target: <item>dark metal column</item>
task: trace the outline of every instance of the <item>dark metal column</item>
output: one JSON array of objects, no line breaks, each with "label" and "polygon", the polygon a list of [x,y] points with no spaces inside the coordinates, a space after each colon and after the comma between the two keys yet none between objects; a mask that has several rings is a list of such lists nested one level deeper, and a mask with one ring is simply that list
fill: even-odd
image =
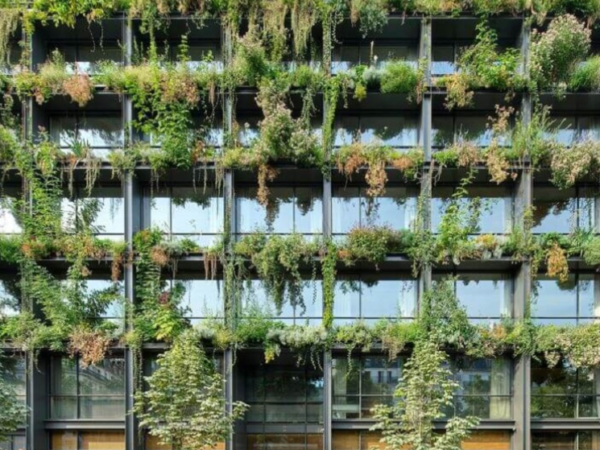
[{"label": "dark metal column", "polygon": [[[225,217],[224,230],[228,239],[226,251],[230,252],[237,228],[234,184],[235,180],[233,170],[226,169],[223,180]],[[225,395],[227,412],[231,414],[234,400],[234,385],[236,381],[234,377],[234,363],[235,357],[233,349],[229,348],[224,353],[224,359]],[[234,321],[237,316],[238,306],[236,302],[237,296],[234,291],[238,286],[227,285],[228,281],[224,275],[224,284],[225,320],[230,322],[229,326],[235,326]],[[234,112],[234,98],[235,92],[226,92],[223,101],[223,124],[227,132],[231,133],[233,128]],[[233,56],[233,40],[231,28],[222,28],[221,33],[223,56],[226,66],[231,63]],[[226,442],[226,450],[233,450],[235,446],[235,432],[230,433]],[[236,425],[243,426],[243,422],[239,420]]]},{"label": "dark metal column", "polygon": [[[424,153],[424,162],[418,202],[419,214],[421,218],[417,225],[426,230],[430,228],[430,213],[429,208],[432,186],[432,172],[433,168],[431,165],[431,131],[432,109],[431,82],[431,40],[432,32],[430,19],[422,19],[419,47],[419,58],[426,60],[425,75],[425,86],[421,107],[419,144]],[[419,279],[419,290],[420,294],[417,309],[420,310],[420,300],[424,292],[431,289],[432,277],[430,265],[422,268]]]},{"label": "dark metal column", "polygon": [[[531,446],[530,429],[530,412],[531,358],[527,356],[520,356],[514,362],[514,402],[513,413],[515,421],[515,428],[512,447],[516,450],[530,450]],[[529,262],[524,262],[517,272],[514,283],[514,300],[513,315],[516,320],[525,318],[528,312],[528,306],[531,293],[531,268]],[[526,212],[530,209],[532,202],[533,175],[527,160],[520,176],[515,194],[515,226],[525,227],[524,217]],[[530,26],[523,20],[520,42],[522,59],[520,69],[523,75],[527,69],[528,52],[530,37]],[[524,94],[521,109],[521,121],[525,126],[531,121],[532,107],[531,98],[529,94]]]},{"label": "dark metal column", "polygon": [[[125,353],[126,372],[125,395],[126,414],[125,427],[125,438],[126,450],[137,450],[142,448],[142,444],[139,440],[138,425],[137,419],[131,412],[134,405],[134,396],[137,384],[138,371],[143,369],[137,366],[135,353],[131,348],[126,348]],[[132,243],[134,234],[141,229],[141,194],[139,186],[133,173],[128,171],[124,176],[122,184],[125,212],[125,237],[128,253],[133,251]],[[133,135],[132,122],[134,115],[131,99],[125,96],[123,100],[123,126],[125,137],[125,152],[133,141]],[[123,16],[122,35],[124,50],[124,64],[131,65],[132,46],[133,44],[132,21]],[[125,297],[129,305],[133,305],[135,301],[135,269],[133,264],[126,264],[124,270]],[[129,330],[132,325],[128,317],[126,325]]]}]

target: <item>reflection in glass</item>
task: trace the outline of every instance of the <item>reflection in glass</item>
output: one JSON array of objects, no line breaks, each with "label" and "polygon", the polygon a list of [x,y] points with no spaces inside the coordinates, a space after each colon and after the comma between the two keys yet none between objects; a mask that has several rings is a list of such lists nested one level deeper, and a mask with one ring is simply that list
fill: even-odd
[{"label": "reflection in glass", "polygon": [[95,156],[102,158],[106,158],[112,149],[123,147],[123,126],[121,116],[116,116],[106,115],[104,116],[54,116],[50,117],[49,130],[51,140],[59,145],[63,150],[68,151],[77,144],[81,144],[92,149]]},{"label": "reflection in glass", "polygon": [[284,302],[279,309],[273,297],[269,296],[262,281],[260,280],[248,280],[243,283],[242,303],[242,307],[244,311],[258,312],[277,319],[289,324],[303,324],[307,323],[316,324],[320,323],[323,313],[322,280],[304,280],[300,289],[298,297],[290,297],[290,291],[284,293]]},{"label": "reflection in glass", "polygon": [[594,213],[595,208],[594,201],[592,197],[593,193],[585,189],[570,189],[558,190],[554,188],[536,187],[533,194],[533,226],[532,231],[535,233],[544,233],[553,232],[567,234],[576,229],[590,230],[595,226]]},{"label": "reflection in glass", "polygon": [[[479,202],[478,211],[479,211],[478,234],[503,234],[509,232],[512,226],[513,214],[513,202],[509,191],[504,189],[486,188],[478,188],[471,193],[472,197],[466,197],[458,199],[462,209],[466,209],[475,202]],[[450,204],[453,192],[453,188],[437,188],[434,191],[431,201],[431,222],[433,231],[437,232],[439,228],[447,209]]]},{"label": "reflection in glass", "polygon": [[535,279],[533,291],[534,295],[531,302],[532,316],[538,323],[560,325],[573,325],[588,322],[596,318],[598,309],[598,297],[595,293],[595,280],[593,275],[583,274],[570,274],[567,282],[562,283],[555,279],[540,275]]},{"label": "reflection in glass", "polygon": [[550,367],[545,363],[532,359],[531,376],[531,416],[538,418],[563,418],[598,417],[600,397],[600,378],[597,370],[586,368],[576,369],[565,360],[560,360],[556,366]]},{"label": "reflection in glass", "polygon": [[476,319],[496,319],[491,322],[497,322],[503,317],[510,317],[512,309],[511,301],[512,295],[512,283],[501,274],[484,274],[480,275],[470,274],[461,275],[460,279],[456,281],[456,293],[461,305],[465,308],[468,317]]},{"label": "reflection in glass", "polygon": [[123,239],[125,221],[124,216],[124,203],[120,186],[94,189],[89,197],[83,189],[75,189],[72,198],[63,198],[61,205],[63,230],[70,233],[78,231],[89,230],[99,238],[119,240]]},{"label": "reflection in glass", "polygon": [[292,187],[288,188],[276,187],[270,187],[269,206],[264,206],[257,200],[257,188],[241,188],[236,191],[236,213],[238,233],[250,233],[260,230],[278,234],[285,234],[298,233],[307,235],[321,233],[323,220],[322,213],[322,187]]},{"label": "reflection in glass", "polygon": [[367,356],[360,358],[354,358],[350,368],[347,356],[333,358],[332,380],[333,398],[332,414],[334,419],[353,419],[368,418],[372,416],[371,409],[378,404],[392,404],[394,391],[401,376],[401,369],[405,358],[399,358],[393,361],[384,356]]},{"label": "reflection in glass", "polygon": [[99,364],[86,366],[74,359],[64,357],[52,359],[51,387],[50,392],[51,418],[58,419],[75,419],[80,418],[93,419],[125,417],[125,400],[124,396],[125,388],[125,361],[121,358],[106,358]]},{"label": "reflection in glass", "polygon": [[371,280],[364,278],[360,280],[345,280],[337,282],[335,288],[334,317],[338,319],[356,319],[360,318],[371,319],[390,317],[411,319],[415,314],[417,291],[417,281],[412,279],[375,279]]},{"label": "reflection in glass", "polygon": [[364,188],[348,186],[350,187],[334,187],[332,202],[332,234],[347,234],[353,227],[386,226],[398,230],[411,229],[416,218],[417,200],[417,193],[409,188],[387,187],[385,194],[376,198],[367,197]]},{"label": "reflection in glass", "polygon": [[160,229],[166,234],[173,236],[191,239],[201,246],[209,246],[214,244],[223,229],[224,213],[224,198],[215,188],[195,188],[173,187],[153,191],[150,201],[150,214],[151,226]]},{"label": "reflection in glass", "polygon": [[305,424],[322,422],[323,382],[322,372],[309,370],[304,366],[298,368],[285,366],[262,365],[258,367],[249,367],[244,369],[245,377],[245,396],[244,401],[251,406],[251,415],[246,417],[246,421],[251,422],[278,423],[292,423]]},{"label": "reflection in glass", "polygon": [[335,127],[335,145],[340,146],[349,145],[356,141],[366,144],[371,144],[384,145],[399,149],[404,148],[409,149],[418,146],[418,121],[417,117],[411,117],[407,115],[389,115],[387,116],[366,116],[362,117],[354,116],[348,116],[339,118],[336,122]]}]

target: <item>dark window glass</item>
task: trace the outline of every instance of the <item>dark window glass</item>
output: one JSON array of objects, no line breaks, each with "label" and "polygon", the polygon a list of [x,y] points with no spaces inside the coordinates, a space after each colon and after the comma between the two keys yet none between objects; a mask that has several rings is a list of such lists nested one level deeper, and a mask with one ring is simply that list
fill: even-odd
[{"label": "dark window glass", "polygon": [[451,360],[451,369],[459,386],[454,399],[454,409],[451,413],[463,416],[472,415],[483,418],[500,419],[507,419],[511,417],[511,368],[510,361],[504,358],[488,359],[475,359],[464,357],[456,357]]},{"label": "dark window glass", "polygon": [[124,418],[125,413],[124,382],[125,363],[123,358],[106,358],[99,364],[86,366],[77,360],[64,357],[52,359],[51,388],[50,392],[51,418],[56,419],[95,419]]},{"label": "dark window glass", "polygon": [[401,374],[401,369],[404,362],[403,357],[392,361],[383,356],[366,356],[359,358],[353,358],[351,367],[346,356],[334,357],[332,375],[333,396],[332,415],[334,419],[356,419],[372,417],[371,409],[378,404],[391,404],[393,400],[393,394]]},{"label": "dark window glass", "polygon": [[309,369],[307,365],[299,367],[278,366],[270,364],[256,367],[244,368],[245,397],[244,401],[249,404],[251,408],[249,414],[245,417],[247,422],[304,424],[317,423],[322,423],[323,381],[322,372]]},{"label": "dark window glass", "polygon": [[551,450],[555,449],[566,450],[598,450],[600,447],[600,432],[596,431],[533,431],[531,436],[532,450]]},{"label": "dark window glass", "polygon": [[531,389],[531,416],[538,418],[575,418],[598,417],[598,406],[600,401],[598,375],[596,370],[584,368],[576,369],[564,360],[559,361],[557,365],[552,368],[543,362],[532,360],[531,377],[532,382]]}]

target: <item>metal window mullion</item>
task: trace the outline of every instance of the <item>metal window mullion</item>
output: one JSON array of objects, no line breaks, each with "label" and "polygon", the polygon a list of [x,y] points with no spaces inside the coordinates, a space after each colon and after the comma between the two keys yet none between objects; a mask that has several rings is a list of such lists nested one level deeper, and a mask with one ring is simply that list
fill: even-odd
[{"label": "metal window mullion", "polygon": [[75,357],[76,369],[76,391],[77,419],[81,419],[80,397],[80,374],[79,357]]}]

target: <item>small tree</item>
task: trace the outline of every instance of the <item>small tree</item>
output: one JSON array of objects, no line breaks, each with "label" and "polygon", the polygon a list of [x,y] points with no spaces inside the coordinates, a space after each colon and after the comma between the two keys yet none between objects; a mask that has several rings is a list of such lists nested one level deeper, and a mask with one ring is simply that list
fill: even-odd
[{"label": "small tree", "polygon": [[415,345],[413,354],[404,367],[402,377],[394,393],[394,406],[379,405],[372,409],[377,423],[370,429],[382,431],[382,441],[388,450],[404,450],[408,448],[412,450],[461,450],[461,443],[470,435],[470,429],[478,424],[477,417],[453,417],[448,420],[445,433],[435,433],[433,421],[444,418],[444,408],[452,405],[454,392],[459,385],[452,378],[452,372],[442,365],[447,356],[435,343],[427,340],[420,340]]},{"label": "small tree", "polygon": [[134,412],[138,414],[141,426],[147,427],[150,434],[157,437],[162,444],[171,446],[173,450],[204,449],[214,449],[218,443],[227,439],[233,428],[234,422],[242,417],[248,406],[238,401],[232,405],[231,413],[226,411],[226,401],[224,395],[224,379],[217,371],[213,361],[208,358],[200,344],[197,332],[190,330],[179,336],[174,343],[173,347],[158,358],[158,369],[150,376],[145,378],[148,385],[148,390],[136,394]]},{"label": "small tree", "polygon": [[6,379],[8,375],[7,371],[4,367],[0,367],[0,442],[8,440],[11,434],[17,431],[18,427],[25,424],[27,416],[27,408],[18,397],[14,388]]}]

